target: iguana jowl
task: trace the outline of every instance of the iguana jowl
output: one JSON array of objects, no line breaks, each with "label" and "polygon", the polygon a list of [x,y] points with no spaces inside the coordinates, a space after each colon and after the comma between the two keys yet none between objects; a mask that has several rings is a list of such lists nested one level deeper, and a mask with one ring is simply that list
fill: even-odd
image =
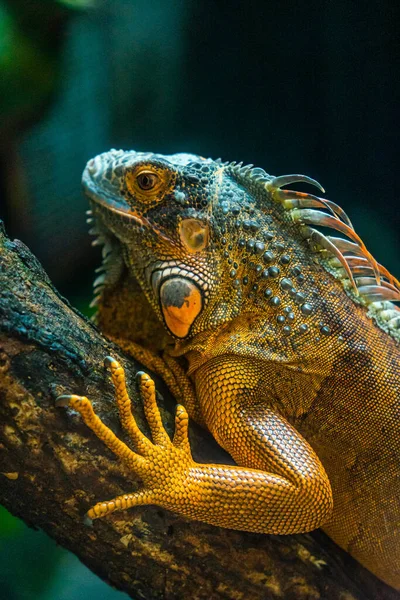
[{"label": "iguana jowl", "polygon": [[[108,358],[123,426],[130,432],[135,448],[134,453],[96,417],[87,397],[63,396],[61,400],[80,412],[88,425],[144,481],[141,491],[95,505],[88,514],[91,519],[139,504],[156,504],[191,518],[239,530],[280,534],[309,531],[320,526],[338,543],[383,580],[400,590],[400,310],[391,302],[400,300],[400,283],[372,258],[342,209],[330,201],[282,187],[300,181],[321,187],[312,179],[298,175],[273,177],[258,168],[185,154],[167,155],[112,150],[89,161],[83,176],[84,191],[90,197],[98,242],[104,243],[102,272],[97,280],[100,327],[149,368],[161,374],[182,403],[177,409],[175,437],[172,443],[162,426],[151,379],[143,373],[138,376],[154,443],[141,434],[130,411],[123,371],[116,361]],[[239,467],[197,464],[192,460],[187,436],[188,415],[204,425],[237,462]],[[326,236],[314,228],[319,225],[339,231],[347,237]]]}]

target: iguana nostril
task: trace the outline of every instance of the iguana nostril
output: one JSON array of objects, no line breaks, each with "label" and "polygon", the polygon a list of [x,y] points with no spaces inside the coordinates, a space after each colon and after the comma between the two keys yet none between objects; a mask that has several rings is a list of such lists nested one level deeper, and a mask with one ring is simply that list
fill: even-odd
[{"label": "iguana nostril", "polygon": [[95,160],[93,157],[92,159],[88,161],[87,165],[87,169],[92,176],[94,174],[96,170],[95,164]]}]

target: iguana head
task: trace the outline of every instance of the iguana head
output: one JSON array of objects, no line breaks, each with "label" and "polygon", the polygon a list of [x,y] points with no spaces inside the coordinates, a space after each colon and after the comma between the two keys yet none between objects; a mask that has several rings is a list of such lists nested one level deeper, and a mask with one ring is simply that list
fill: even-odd
[{"label": "iguana head", "polygon": [[[190,154],[166,156],[148,153],[112,151],[98,156],[88,163],[83,178],[85,192],[92,199],[94,216],[104,236],[110,233],[119,240],[126,264],[140,284],[148,299],[173,336],[184,338],[201,330],[230,320],[239,310],[241,303],[241,286],[237,277],[239,269],[233,248],[239,234],[232,235],[230,221],[236,221],[239,214],[246,213],[249,219],[253,200],[245,190],[237,185],[226,172],[226,164]],[[221,255],[226,256],[221,262]]]},{"label": "iguana head", "polygon": [[[312,270],[316,261],[304,238],[308,239],[322,262],[333,258],[336,264],[323,266],[335,274],[335,268],[346,286],[358,292],[351,265],[345,255],[356,254],[364,261],[364,268],[378,280],[373,287],[374,300],[391,300],[388,286],[394,286],[394,279],[381,283],[380,277],[388,274],[376,263],[354,231],[345,213],[335,204],[308,194],[280,189],[298,180],[322,187],[309,177],[297,175],[274,178],[261,169],[213,160],[190,154],[164,155],[140,152],[111,150],[89,161],[83,175],[84,191],[91,198],[97,233],[108,242],[110,256],[122,257],[129,270],[138,282],[151,305],[170,333],[177,339],[189,338],[203,330],[213,330],[247,310],[269,310],[272,318],[279,320],[286,335],[294,333],[285,316],[297,310],[304,318],[313,311],[312,289],[302,290],[304,266]],[[352,242],[322,235],[309,225],[323,225],[337,229],[351,238]],[[308,325],[299,321],[300,333],[307,331]],[[368,290],[364,289],[363,297],[368,298]],[[113,259],[114,278],[117,270]]]}]

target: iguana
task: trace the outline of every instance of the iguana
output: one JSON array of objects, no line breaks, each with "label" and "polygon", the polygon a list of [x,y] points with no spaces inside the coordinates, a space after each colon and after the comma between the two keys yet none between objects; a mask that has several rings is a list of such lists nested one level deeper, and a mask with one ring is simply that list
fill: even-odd
[{"label": "iguana", "polygon": [[[370,255],[344,211],[332,201],[283,187],[300,181],[323,190],[319,183],[305,175],[271,176],[262,169],[188,154],[169,155],[111,149],[89,161],[83,175],[83,186],[92,206],[90,220],[105,257],[96,283],[99,326],[148,368],[162,375],[180,402],[176,412],[176,431],[172,442],[161,424],[152,378],[142,372],[137,375],[153,442],[137,428],[126,389],[123,369],[110,356],[106,359],[115,387],[122,426],[129,432],[135,451],[131,450],[100,421],[86,396],[64,395],[57,401],[79,411],[87,424],[143,481],[142,489],[96,505],[86,513],[91,520],[136,505],[155,504],[187,517],[238,530],[279,534],[306,532],[321,526],[337,543],[388,584],[400,590],[400,310],[392,302],[400,300],[400,283]],[[193,461],[188,440],[188,416],[206,427],[239,466],[200,464]],[[344,237],[332,236],[315,229],[319,226],[340,232]]]}]

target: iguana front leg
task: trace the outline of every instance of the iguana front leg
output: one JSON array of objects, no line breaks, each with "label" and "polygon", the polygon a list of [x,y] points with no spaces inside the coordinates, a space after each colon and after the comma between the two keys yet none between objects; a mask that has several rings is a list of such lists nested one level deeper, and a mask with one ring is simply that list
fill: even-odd
[{"label": "iguana front leg", "polygon": [[[77,396],[60,396],[57,404],[66,404],[80,412],[85,422],[105,444],[139,476],[143,483],[142,489],[135,493],[123,495],[112,500],[99,503],[89,510],[88,517],[92,519],[137,505],[155,504],[187,517],[223,527],[266,533],[287,533],[303,531],[319,525],[318,518],[307,516],[312,509],[306,489],[299,486],[289,464],[286,470],[282,459],[281,472],[287,471],[287,476],[250,468],[199,464],[192,460],[188,438],[188,416],[183,406],[178,406],[176,414],[176,431],[172,442],[164,429],[156,402],[154,383],[147,374],[140,374],[140,388],[144,403],[145,412],[151,431],[154,444],[140,431],[131,412],[131,404],[126,390],[124,373],[118,362],[107,358],[116,391],[116,398],[123,427],[128,431],[135,446],[136,453],[126,446],[95,414],[89,399]],[[294,430],[278,419],[273,422],[278,431],[286,430],[299,448],[303,441]]]},{"label": "iguana front leg", "polygon": [[262,370],[256,361],[244,357],[223,355],[205,363],[196,373],[196,392],[205,423],[215,439],[234,459],[241,466],[256,469],[263,473],[265,483],[269,488],[270,498],[267,518],[256,515],[256,525],[253,530],[280,534],[306,532],[317,528],[327,521],[332,512],[333,503],[331,486],[325,470],[317,455],[310,445],[275,407],[279,393],[286,393],[288,388],[293,396],[299,389],[289,383],[283,392],[274,365],[264,365]]}]

